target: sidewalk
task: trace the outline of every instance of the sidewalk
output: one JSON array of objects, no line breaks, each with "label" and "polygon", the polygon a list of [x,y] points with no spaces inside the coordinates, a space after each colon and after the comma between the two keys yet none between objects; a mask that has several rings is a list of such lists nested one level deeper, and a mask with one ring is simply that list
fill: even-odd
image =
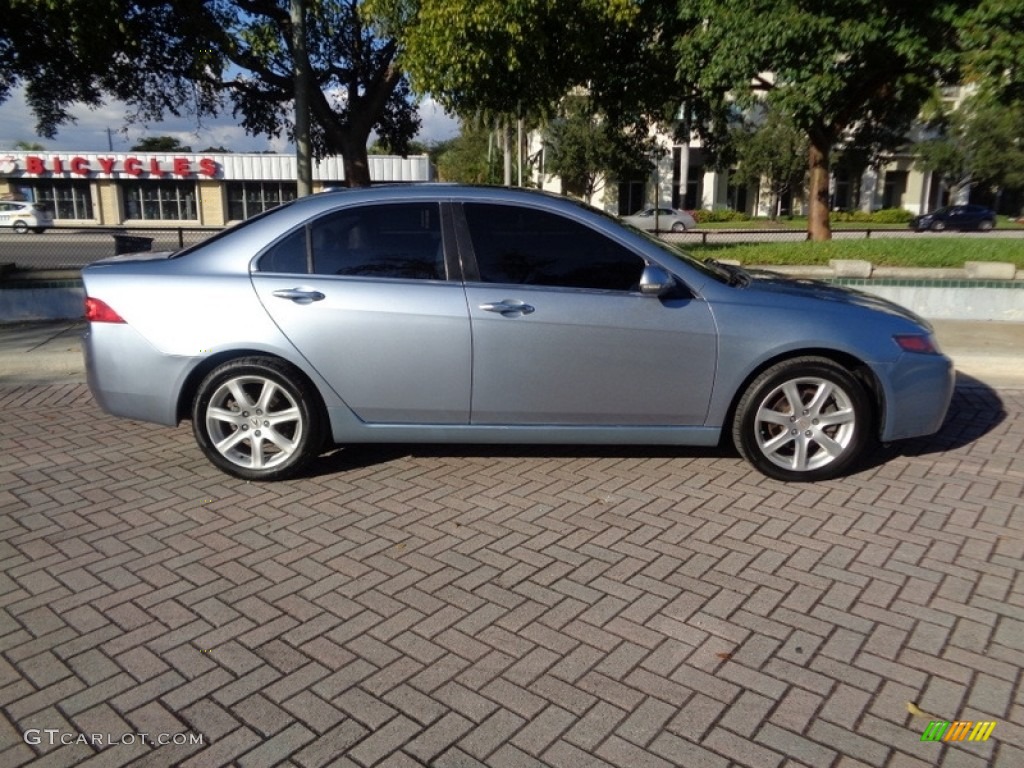
[{"label": "sidewalk", "polygon": [[[0,324],[0,386],[48,383],[85,380],[80,338],[85,328],[85,321],[42,321],[28,323]],[[963,385],[975,380],[997,389],[1024,389],[1024,323],[973,321],[933,320],[941,349],[954,360]]]}]

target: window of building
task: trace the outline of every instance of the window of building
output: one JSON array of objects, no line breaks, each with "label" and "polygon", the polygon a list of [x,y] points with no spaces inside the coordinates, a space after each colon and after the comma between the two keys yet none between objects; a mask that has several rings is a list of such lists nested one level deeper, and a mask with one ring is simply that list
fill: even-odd
[{"label": "window of building", "polygon": [[89,182],[85,181],[57,180],[33,181],[29,186],[32,201],[47,207],[52,213],[55,219],[90,219],[94,218]]},{"label": "window of building", "polygon": [[124,218],[134,220],[198,220],[196,185],[192,182],[166,181],[148,181],[129,182],[123,183],[123,192]]},{"label": "window of building", "polygon": [[[703,165],[690,164],[687,170],[687,181],[683,207],[687,210],[697,210],[703,208],[703,181],[705,170]],[[691,161],[695,158],[691,157]]]},{"label": "window of building", "polygon": [[602,290],[637,291],[645,262],[636,254],[602,234],[566,217],[525,207],[493,204],[467,203],[463,206],[482,282]]},{"label": "window of building", "polygon": [[234,221],[246,219],[289,201],[297,198],[297,182],[259,181],[247,181],[245,182],[232,182],[227,185],[228,209],[228,219]]}]

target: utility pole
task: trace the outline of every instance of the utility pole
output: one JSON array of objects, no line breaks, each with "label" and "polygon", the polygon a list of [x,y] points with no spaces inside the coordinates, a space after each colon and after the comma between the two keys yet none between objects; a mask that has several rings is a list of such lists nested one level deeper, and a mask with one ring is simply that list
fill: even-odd
[{"label": "utility pole", "polygon": [[295,134],[297,177],[297,197],[303,197],[312,193],[312,161],[310,131],[310,91],[311,86],[310,65],[306,42],[306,0],[290,0],[290,14],[292,37],[295,119]]}]

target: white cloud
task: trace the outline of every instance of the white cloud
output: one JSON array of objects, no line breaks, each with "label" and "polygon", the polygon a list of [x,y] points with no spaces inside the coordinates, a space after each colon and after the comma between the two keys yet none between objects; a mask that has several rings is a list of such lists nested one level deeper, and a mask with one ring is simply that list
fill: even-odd
[{"label": "white cloud", "polygon": [[[95,109],[80,106],[70,110],[77,122],[62,126],[54,139],[40,138],[35,131],[35,119],[25,102],[23,90],[17,89],[0,107],[0,149],[11,149],[17,141],[39,142],[48,150],[93,152],[104,151],[126,151],[143,137],[170,135],[197,151],[212,146],[222,146],[237,152],[251,152],[272,151],[284,153],[293,151],[291,144],[283,137],[272,139],[262,136],[249,136],[230,114],[213,119],[204,119],[200,125],[194,118],[171,118],[147,125],[129,124],[127,120],[128,109],[120,102],[112,102]],[[458,134],[458,122],[428,97],[421,105],[422,128],[417,138],[422,141],[438,141]]]}]

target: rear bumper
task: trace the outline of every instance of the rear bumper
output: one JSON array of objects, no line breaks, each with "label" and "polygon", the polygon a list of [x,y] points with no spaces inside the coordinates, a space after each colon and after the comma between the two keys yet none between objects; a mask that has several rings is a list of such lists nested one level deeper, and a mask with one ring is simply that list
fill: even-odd
[{"label": "rear bumper", "polygon": [[91,323],[82,340],[88,385],[96,401],[105,412],[117,416],[173,426],[177,424],[177,393],[193,358],[165,355],[155,348],[127,324]]}]

